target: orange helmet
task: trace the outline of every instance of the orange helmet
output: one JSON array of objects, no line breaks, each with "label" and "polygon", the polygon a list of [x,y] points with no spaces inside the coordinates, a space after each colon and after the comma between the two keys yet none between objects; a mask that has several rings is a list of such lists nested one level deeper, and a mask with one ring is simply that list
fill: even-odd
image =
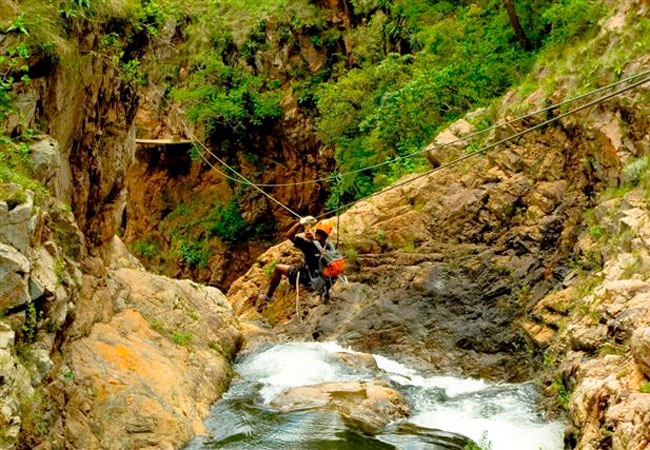
[{"label": "orange helmet", "polygon": [[329,236],[332,232],[333,228],[334,225],[332,221],[328,219],[324,219],[320,221],[314,226],[315,230],[319,230],[325,233]]}]

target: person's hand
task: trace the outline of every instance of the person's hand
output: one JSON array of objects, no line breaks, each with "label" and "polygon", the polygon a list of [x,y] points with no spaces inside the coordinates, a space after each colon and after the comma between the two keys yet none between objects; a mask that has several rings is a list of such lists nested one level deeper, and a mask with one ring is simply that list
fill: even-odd
[{"label": "person's hand", "polygon": [[302,217],[300,220],[300,224],[304,226],[312,226],[316,224],[317,222],[317,220],[312,216],[305,216],[307,217]]}]

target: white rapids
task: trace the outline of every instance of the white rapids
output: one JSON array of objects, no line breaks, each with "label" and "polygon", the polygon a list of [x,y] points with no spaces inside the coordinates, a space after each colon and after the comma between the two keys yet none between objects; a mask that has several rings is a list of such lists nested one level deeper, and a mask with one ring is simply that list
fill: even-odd
[{"label": "white rapids", "polygon": [[[289,447],[286,442],[276,447],[260,432],[259,440],[265,444],[255,445],[255,421],[266,419],[248,413],[245,433],[250,439],[246,445],[242,440],[239,447],[230,447],[218,443],[233,440],[234,430],[224,433],[220,428],[239,414],[232,405],[253,404],[262,409],[268,409],[272,400],[286,389],[335,381],[366,380],[381,377],[388,378],[405,397],[411,409],[409,423],[422,427],[461,434],[494,450],[563,450],[563,430],[565,424],[561,421],[544,421],[537,411],[538,392],[531,383],[516,384],[492,383],[482,380],[444,376],[428,376],[384,356],[374,355],[382,374],[351,369],[334,356],[339,352],[356,353],[333,342],[319,343],[292,343],[280,344],[246,355],[234,367],[241,378],[215,407],[206,424],[217,440],[208,445],[206,439],[194,441],[187,449],[220,448],[309,448],[301,439],[301,430],[306,436],[318,434],[319,430],[298,429],[302,426],[313,427],[314,419],[307,425],[294,418],[290,422],[295,429],[291,431],[296,437]],[[406,440],[390,433],[372,437],[390,448],[409,449],[430,448],[417,442],[417,438]],[[361,444],[335,447],[340,448],[363,448]],[[261,429],[274,427],[266,423]]]}]

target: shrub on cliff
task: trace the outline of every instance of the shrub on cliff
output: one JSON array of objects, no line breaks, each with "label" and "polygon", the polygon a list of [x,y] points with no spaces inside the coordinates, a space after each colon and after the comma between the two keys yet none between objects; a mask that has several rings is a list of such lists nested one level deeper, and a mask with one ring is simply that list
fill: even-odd
[{"label": "shrub on cliff", "polygon": [[[384,16],[382,33],[372,32],[374,24],[370,21],[358,27],[370,31],[359,35],[380,41],[374,44],[366,41],[354,51],[363,51],[406,40],[410,51],[404,53],[404,45],[391,47],[393,51],[377,62],[375,54],[356,54],[362,66],[355,68],[324,85],[318,94],[319,134],[325,143],[337,148],[337,161],[341,172],[357,169],[420,150],[447,124],[479,106],[487,105],[520,80],[530,69],[543,48],[562,45],[594,25],[603,12],[602,4],[595,0],[564,0],[560,2],[541,0],[523,0],[516,2],[523,25],[533,46],[533,51],[527,51],[517,42],[501,0],[475,1],[454,5],[448,2],[395,1],[381,9]],[[403,174],[421,168],[424,160],[407,159],[377,169],[353,175],[334,192],[329,206],[336,204],[340,195],[346,200],[360,197],[390,183]]]},{"label": "shrub on cliff", "polygon": [[210,214],[210,219],[212,223],[209,230],[211,235],[216,235],[224,242],[230,244],[237,244],[247,241],[250,236],[251,228],[242,215],[239,206],[234,199],[225,207],[220,204],[215,207]]}]

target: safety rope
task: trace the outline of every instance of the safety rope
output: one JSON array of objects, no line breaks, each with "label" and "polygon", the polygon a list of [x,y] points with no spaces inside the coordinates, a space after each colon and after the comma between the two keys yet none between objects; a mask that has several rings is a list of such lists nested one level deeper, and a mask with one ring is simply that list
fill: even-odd
[{"label": "safety rope", "polygon": [[300,305],[299,307],[300,299],[299,283],[300,277],[300,269],[299,269],[297,274],[295,286],[296,290],[296,314],[298,318],[300,323],[302,323],[302,316],[300,310]]},{"label": "safety rope", "polygon": [[377,196],[398,188],[419,179],[439,171],[450,167],[466,160],[482,154],[500,145],[539,129],[564,118],[605,101],[649,82],[650,78],[647,78],[614,92],[601,97],[550,119],[493,143],[478,150],[441,165],[428,171],[403,181],[392,185],[385,189],[337,207],[322,214],[316,217],[318,219],[331,215],[360,202]]},{"label": "safety rope", "polygon": [[[495,124],[485,129],[471,133],[448,142],[425,147],[424,149],[404,155],[399,156],[385,161],[346,172],[319,178],[287,183],[259,183],[255,186],[262,187],[287,187],[333,181],[345,176],[358,174],[370,170],[417,156],[421,155],[435,149],[454,145],[503,127],[517,123],[543,113],[552,111],[563,106],[604,91],[644,76],[650,75],[650,70],[620,80],[582,94],[564,100],[560,102],[507,121]],[[211,155],[216,157],[213,152],[207,150]],[[241,182],[239,179],[234,181]]]},{"label": "safety rope", "polygon": [[[473,152],[391,186],[385,189],[336,207],[317,216],[318,219],[331,215],[365,200],[369,199],[398,188],[406,184],[484,153],[500,145],[550,124],[647,83],[650,79],[650,77],[598,98],[578,107],[493,143]],[[262,189],[262,187],[292,186],[335,179],[340,179],[344,176],[357,173],[417,155],[430,151],[431,147],[381,163],[333,176],[300,182],[275,184],[255,184],[228,164],[211,150],[193,134],[182,118],[180,121],[189,137],[222,165],[235,174],[238,178],[232,177],[219,170],[206,158],[204,153],[199,152],[200,156],[210,167],[229,180],[251,186],[295,217],[300,218],[299,214]],[[594,90],[568,99],[558,103],[478,132],[470,134],[447,143],[438,145],[433,148],[447,146],[469,139],[497,128],[518,122],[547,111],[553,110],[567,104],[638,78],[644,75],[649,75],[650,71],[646,71]]]},{"label": "safety rope", "polygon": [[[265,191],[229,165],[210,150],[203,142],[199,141],[186,124],[182,122],[186,132],[193,141],[197,142],[221,164],[240,178],[246,184],[251,186],[278,205],[297,218],[301,218],[301,215],[287,206]],[[199,153],[203,160],[211,167],[216,170],[213,164],[200,152]],[[229,179],[240,182],[240,180],[235,179],[219,171],[221,173]]]}]

